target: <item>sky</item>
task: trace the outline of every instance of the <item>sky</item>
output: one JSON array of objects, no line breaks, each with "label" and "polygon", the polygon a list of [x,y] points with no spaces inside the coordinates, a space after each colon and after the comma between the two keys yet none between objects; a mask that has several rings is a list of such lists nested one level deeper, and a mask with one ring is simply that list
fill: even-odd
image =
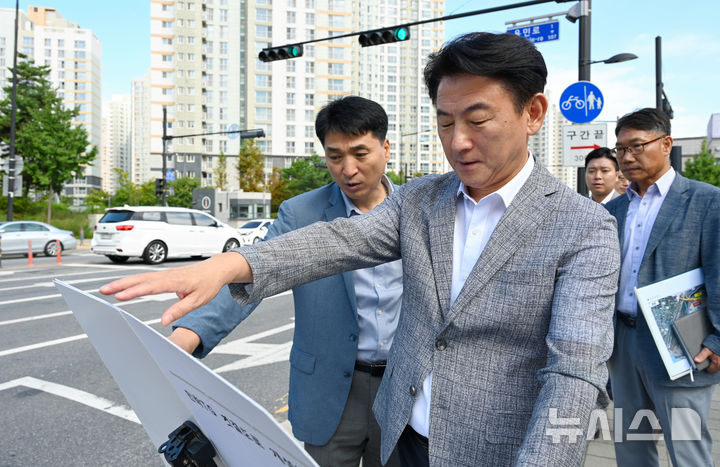
[{"label": "sky", "polygon": [[[635,53],[639,59],[617,64],[595,64],[591,66],[591,81],[601,89],[606,105],[596,121],[611,121],[638,108],[655,106],[655,36],[662,36],[662,77],[664,88],[675,113],[672,123],[674,137],[705,136],[710,115],[720,112],[720,29],[716,26],[720,13],[720,0],[592,0],[591,27],[591,56],[593,60],[603,60],[622,52]],[[20,1],[20,8],[26,11],[29,5],[54,7],[67,19],[93,31],[103,43],[103,99],[108,100],[112,94],[130,93],[131,78],[143,76],[148,70],[150,61],[149,0],[100,1],[94,0],[37,0],[32,2]],[[579,22],[572,23],[560,16],[559,40],[538,44],[548,66],[548,87],[551,102],[557,104],[562,91],[577,80]],[[505,22],[542,15],[566,12],[576,2],[562,3],[549,2],[544,4],[452,20],[445,22],[446,39],[471,31],[501,32],[506,30]],[[517,3],[521,0],[447,0],[446,15]],[[0,8],[14,8],[14,0],[0,0]]]}]

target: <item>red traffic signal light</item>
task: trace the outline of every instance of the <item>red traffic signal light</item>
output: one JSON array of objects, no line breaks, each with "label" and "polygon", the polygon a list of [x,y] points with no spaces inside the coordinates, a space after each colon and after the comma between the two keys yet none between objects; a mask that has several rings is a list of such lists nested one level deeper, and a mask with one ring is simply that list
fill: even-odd
[{"label": "red traffic signal light", "polygon": [[302,56],[304,51],[302,45],[288,45],[290,46],[273,47],[264,49],[259,53],[258,57],[261,61],[266,62],[296,58]]},{"label": "red traffic signal light", "polygon": [[358,38],[361,46],[365,47],[388,43],[408,40],[410,37],[410,31],[408,27],[401,26],[402,27],[387,28],[361,33]]}]

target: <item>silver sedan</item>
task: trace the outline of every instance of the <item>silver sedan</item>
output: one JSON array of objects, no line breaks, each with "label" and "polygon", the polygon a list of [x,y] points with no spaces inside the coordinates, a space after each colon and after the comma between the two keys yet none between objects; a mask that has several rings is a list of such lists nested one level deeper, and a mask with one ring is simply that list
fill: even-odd
[{"label": "silver sedan", "polygon": [[56,256],[59,248],[66,250],[75,249],[78,243],[72,231],[63,230],[42,222],[32,221],[12,221],[0,223],[0,247],[3,254],[28,253],[31,247],[33,254],[43,253],[47,256]]}]

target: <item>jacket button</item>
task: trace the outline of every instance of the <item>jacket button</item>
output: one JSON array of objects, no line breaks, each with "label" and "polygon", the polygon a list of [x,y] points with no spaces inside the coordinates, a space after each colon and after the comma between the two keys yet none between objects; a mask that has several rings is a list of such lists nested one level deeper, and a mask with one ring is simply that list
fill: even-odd
[{"label": "jacket button", "polygon": [[351,342],[355,342],[357,339],[357,335],[353,334],[352,333],[349,337],[349,339]]},{"label": "jacket button", "polygon": [[436,349],[442,351],[444,351],[447,347],[447,342],[446,340],[442,338],[438,338],[435,342]]},{"label": "jacket button", "polygon": [[349,378],[351,375],[350,373],[346,371],[346,372],[343,373],[343,375],[345,378]]},{"label": "jacket button", "polygon": [[409,388],[409,391],[411,396],[415,396],[417,394],[417,390],[415,386],[411,385]]}]

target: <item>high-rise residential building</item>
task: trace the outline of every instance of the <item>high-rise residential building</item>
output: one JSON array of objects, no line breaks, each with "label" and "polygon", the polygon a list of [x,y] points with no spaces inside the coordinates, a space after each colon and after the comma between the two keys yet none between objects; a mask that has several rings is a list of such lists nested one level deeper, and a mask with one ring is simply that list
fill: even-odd
[{"label": "high-rise residential building", "polygon": [[[53,8],[31,6],[27,8],[29,18],[35,25],[34,38],[22,47],[21,51],[33,59],[37,64],[50,66],[51,71],[50,80],[67,107],[78,107],[80,112],[72,124],[83,126],[87,132],[89,143],[88,151],[93,145],[101,150],[102,113],[101,108],[101,79],[102,47],[101,42],[90,29],[85,29],[65,19]],[[102,171],[99,157],[90,165],[86,166],[83,174],[67,184],[61,194],[73,198],[73,205],[78,207],[84,204],[83,199],[90,189],[102,189]]]},{"label": "high-rise residential building", "polygon": [[[15,46],[15,9],[0,9],[0,98],[4,98],[3,88],[12,85],[12,74],[10,70],[13,66],[13,57]],[[34,35],[35,25],[23,11],[19,11],[18,22],[18,40],[19,44],[18,51],[20,53],[28,52],[28,56],[34,56]]]},{"label": "high-rise residential building", "polygon": [[131,140],[131,156],[132,160],[130,174],[132,182],[136,184],[142,184],[153,178],[151,171],[150,144],[150,90],[149,73],[141,78],[133,78],[131,88],[131,129],[132,133]]},{"label": "high-rise residential building", "polygon": [[120,185],[120,174],[114,169],[118,169],[130,176],[132,169],[132,143],[131,122],[132,118],[131,109],[131,99],[129,94],[113,95],[110,101],[106,103],[103,117],[102,148],[101,152],[102,184],[104,190],[110,193],[114,193]]},{"label": "high-rise residential building", "polygon": [[181,135],[261,128],[267,136],[256,141],[266,156],[266,166],[288,166],[295,157],[324,152],[315,136],[314,121],[317,110],[334,98],[354,93],[375,100],[387,110],[392,154],[388,170],[430,173],[446,171],[447,165],[437,138],[433,109],[422,80],[422,70],[427,55],[441,46],[444,40],[444,27],[442,21],[412,27],[410,40],[365,48],[360,47],[357,36],[305,44],[303,56],[295,59],[264,63],[256,57],[263,48],[331,37],[357,31],[442,16],[445,2],[435,0],[413,3],[390,0],[260,0],[253,2],[238,2],[227,0],[183,1],[151,0],[151,69],[150,73],[151,165],[154,176],[159,176],[162,165],[163,106],[167,112],[167,132],[175,138],[167,142],[168,166],[174,168],[178,176],[196,175],[203,185],[213,185],[214,160],[221,152],[227,154],[230,188],[237,187],[234,158],[239,152],[241,140],[234,135],[192,136],[180,139]]}]

